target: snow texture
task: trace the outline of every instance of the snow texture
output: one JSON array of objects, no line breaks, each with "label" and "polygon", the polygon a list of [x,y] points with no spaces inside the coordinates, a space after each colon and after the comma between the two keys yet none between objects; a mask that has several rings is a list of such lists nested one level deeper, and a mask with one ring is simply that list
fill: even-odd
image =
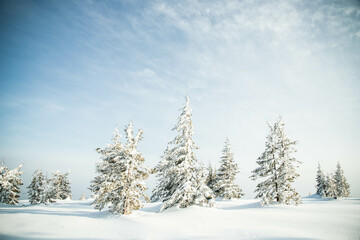
[{"label": "snow texture", "polygon": [[154,239],[158,240],[167,239],[181,240],[186,239],[261,239],[282,240],[286,239],[293,240],[305,239],[332,240],[356,240],[360,238],[360,199],[342,199],[338,200],[328,199],[303,198],[303,204],[296,206],[273,204],[262,208],[258,200],[251,200],[237,199],[221,201],[217,201],[214,208],[205,208],[194,206],[184,209],[173,208],[161,213],[157,213],[162,203],[145,203],[143,208],[128,216],[122,215],[114,215],[108,212],[100,212],[91,207],[91,199],[82,201],[78,200],[63,200],[47,205],[32,205],[26,200],[21,200],[19,205],[13,206],[0,203],[0,239],[8,240],[57,239]]}]

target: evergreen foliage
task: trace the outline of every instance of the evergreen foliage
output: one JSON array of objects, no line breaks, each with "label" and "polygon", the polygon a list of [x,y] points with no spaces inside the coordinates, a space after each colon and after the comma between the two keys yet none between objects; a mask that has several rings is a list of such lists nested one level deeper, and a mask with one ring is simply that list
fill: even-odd
[{"label": "evergreen foliage", "polygon": [[18,203],[19,201],[20,185],[23,185],[22,180],[20,177],[21,176],[23,172],[21,171],[22,165],[20,165],[16,168],[12,170],[9,170],[3,163],[0,167],[0,202],[5,204],[14,205]]},{"label": "evergreen foliage", "polygon": [[71,193],[70,182],[68,179],[69,172],[67,172],[63,174],[59,171],[55,171],[57,172],[52,172],[53,177],[50,180],[52,185],[54,189],[54,194],[53,198],[56,199],[60,200],[71,199]]},{"label": "evergreen foliage", "polygon": [[171,159],[170,150],[171,152],[170,144],[169,144],[166,150],[165,150],[161,160],[157,166],[155,168],[157,175],[157,184],[152,193],[151,200],[153,202],[164,199],[170,197],[173,192],[174,187],[175,183],[172,180],[175,178],[176,174],[171,166],[174,163]]},{"label": "evergreen foliage", "polygon": [[142,139],[143,130],[139,130],[138,134],[133,138],[133,125],[131,121],[126,127],[125,134],[127,141],[124,146],[120,141],[120,135],[117,128],[115,130],[115,135],[113,139],[113,143],[102,149],[98,148],[97,151],[101,155],[102,161],[96,165],[96,170],[98,174],[92,182],[90,189],[93,193],[94,200],[93,204],[95,208],[101,210],[109,203],[109,211],[115,214],[123,214],[127,215],[143,206],[141,199],[149,200],[145,193],[146,187],[143,181],[149,177],[150,168],[143,166],[144,158],[142,154],[137,149],[138,142]]},{"label": "evergreen foliage", "polygon": [[214,196],[212,191],[205,183],[206,179],[203,167],[198,162],[195,155],[195,150],[198,148],[193,141],[192,137],[194,132],[191,116],[190,100],[186,96],[186,102],[184,107],[183,107],[177,123],[173,130],[179,134],[169,144],[162,158],[162,160],[157,167],[157,171],[158,185],[153,193],[152,199],[155,200],[162,199],[163,203],[160,209],[162,211],[168,208],[176,206],[181,208],[185,208],[193,204],[212,207],[214,203]]},{"label": "evergreen foliage", "polygon": [[28,189],[29,202],[32,204],[46,203],[47,202],[43,202],[44,198],[46,184],[44,175],[43,174],[42,170],[39,169],[34,172],[30,185],[27,187]]},{"label": "evergreen foliage", "polygon": [[215,191],[216,179],[217,171],[215,167],[214,167],[209,163],[208,167],[207,168],[206,184],[211,190]]},{"label": "evergreen foliage", "polygon": [[324,174],[322,170],[321,169],[320,164],[318,164],[318,167],[316,179],[316,194],[322,197],[326,197],[326,179]]},{"label": "evergreen foliage", "polygon": [[295,149],[296,141],[291,141],[289,137],[285,134],[283,121],[282,121],[281,116],[275,123],[274,125],[269,125],[270,131],[265,146],[265,150],[257,160],[258,167],[253,172],[252,179],[255,180],[259,178],[264,178],[266,179],[258,184],[255,191],[257,193],[256,198],[261,198],[261,205],[267,205],[272,201],[276,201],[283,204],[297,204],[301,203],[301,199],[299,195],[291,185],[299,175],[295,171],[300,162],[290,155],[296,151]]},{"label": "evergreen foliage", "polygon": [[238,173],[238,166],[234,160],[229,139],[227,138],[225,142],[225,145],[222,152],[221,163],[220,167],[217,172],[215,180],[215,184],[214,191],[216,197],[221,197],[224,199],[241,198],[244,194],[238,185],[234,183],[236,174]]},{"label": "evergreen foliage", "polygon": [[348,197],[349,197],[350,193],[350,187],[345,177],[342,169],[339,162],[337,164],[337,168],[334,176],[334,180],[336,187],[336,194],[337,198]]},{"label": "evergreen foliage", "polygon": [[334,198],[337,199],[338,195],[337,197],[336,184],[334,177],[334,174],[332,173],[326,175],[326,182],[325,187],[326,197]]}]

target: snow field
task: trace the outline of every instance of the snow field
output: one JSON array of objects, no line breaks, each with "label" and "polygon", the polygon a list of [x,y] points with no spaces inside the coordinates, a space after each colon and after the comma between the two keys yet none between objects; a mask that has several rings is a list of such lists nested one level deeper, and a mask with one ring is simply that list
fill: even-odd
[{"label": "snow field", "polygon": [[225,201],[217,200],[214,208],[194,206],[184,209],[171,208],[161,213],[157,213],[160,207],[161,203],[147,203],[144,208],[139,210],[128,216],[113,215],[107,211],[99,211],[90,206],[91,200],[79,201],[65,200],[47,205],[31,205],[26,201],[20,201],[21,206],[0,205],[0,239],[338,239],[360,239],[360,199],[348,199],[336,200],[303,198],[303,204],[296,206],[289,206],[274,204],[267,207],[261,207],[258,200],[229,200]]}]

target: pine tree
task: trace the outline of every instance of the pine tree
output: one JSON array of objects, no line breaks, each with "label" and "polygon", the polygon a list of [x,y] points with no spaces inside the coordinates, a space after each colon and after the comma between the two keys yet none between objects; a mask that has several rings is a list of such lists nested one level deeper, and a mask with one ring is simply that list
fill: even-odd
[{"label": "pine tree", "polygon": [[213,193],[210,188],[206,186],[202,167],[199,164],[195,156],[195,150],[198,148],[192,140],[192,136],[194,132],[191,116],[191,110],[188,97],[186,97],[186,103],[182,110],[182,112],[178,119],[178,122],[173,130],[177,131],[178,133],[174,140],[170,142],[167,150],[166,150],[158,169],[159,186],[153,195],[161,197],[163,202],[160,211],[176,206],[184,208],[194,204],[202,206],[213,206],[214,202],[213,197],[214,199]]},{"label": "pine tree", "polygon": [[138,142],[142,139],[143,130],[139,131],[135,138],[133,135],[133,125],[131,121],[126,127],[125,131],[127,142],[124,146],[120,141],[120,135],[117,128],[115,130],[115,136],[113,139],[113,143],[102,149],[98,148],[97,151],[101,155],[102,161],[96,165],[96,170],[99,175],[93,180],[90,189],[94,194],[94,202],[92,203],[96,209],[102,210],[109,203],[109,211],[115,214],[123,214],[128,215],[134,210],[140,209],[143,205],[141,199],[143,198],[147,201],[149,200],[145,193],[146,187],[143,181],[149,177],[150,168],[143,166],[144,158],[142,154],[137,149]]},{"label": "pine tree", "polygon": [[32,204],[34,204],[45,203],[40,200],[44,199],[43,195],[45,194],[45,178],[43,174],[42,170],[39,169],[34,172],[30,185],[26,188],[28,188],[29,202]]},{"label": "pine tree", "polygon": [[339,162],[337,164],[337,169],[334,176],[334,180],[336,187],[336,194],[337,198],[345,197],[349,197],[350,193],[350,187],[345,177],[342,169]]},{"label": "pine tree", "polygon": [[238,173],[238,166],[234,160],[229,139],[227,137],[222,153],[221,161],[221,165],[217,172],[215,183],[215,188],[214,192],[216,197],[221,197],[224,199],[241,198],[244,194],[238,185],[234,183],[236,174]]},{"label": "pine tree", "polygon": [[57,172],[52,172],[53,176],[51,180],[51,182],[54,188],[55,194],[54,199],[64,200],[72,197],[71,196],[70,182],[68,179],[69,172],[67,172],[63,174],[59,171],[55,171]]},{"label": "pine tree", "polygon": [[21,171],[22,165],[20,165],[16,168],[12,170],[9,170],[3,163],[0,167],[0,202],[8,204],[13,205],[17,204],[19,201],[20,185],[23,185],[22,180],[20,177],[21,176],[23,172]]},{"label": "pine tree", "polygon": [[213,192],[215,189],[216,182],[216,178],[217,172],[215,166],[214,168],[209,162],[208,168],[207,166],[207,171],[206,184]]},{"label": "pine tree", "polygon": [[283,204],[298,204],[302,202],[299,195],[291,185],[299,175],[295,172],[295,168],[297,168],[300,162],[290,155],[296,151],[294,147],[297,142],[295,141],[291,141],[284,131],[284,124],[280,116],[273,126],[269,125],[270,133],[267,137],[267,140],[265,146],[265,150],[256,162],[260,166],[254,170],[251,177],[254,181],[259,178],[266,178],[265,180],[257,185],[255,192],[257,192],[256,198],[261,198],[261,205],[267,205],[272,201],[276,201]]},{"label": "pine tree", "polygon": [[320,165],[318,162],[318,167],[316,179],[316,194],[320,196],[321,197],[326,197],[326,181],[325,176],[322,170],[321,169]]}]

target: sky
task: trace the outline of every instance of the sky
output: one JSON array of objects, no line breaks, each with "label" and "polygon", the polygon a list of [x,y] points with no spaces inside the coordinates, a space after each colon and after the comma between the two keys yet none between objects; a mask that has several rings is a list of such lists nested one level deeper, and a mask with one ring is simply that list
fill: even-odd
[{"label": "sky", "polygon": [[[248,178],[257,166],[255,161],[265,149],[266,136],[269,130],[266,122],[273,123],[281,114],[287,135],[298,142],[295,157],[303,163],[298,170],[300,176],[293,185],[303,197],[315,192],[315,178],[318,161],[326,173],[334,171],[339,161],[351,186],[351,196],[360,197],[360,69],[360,4],[356,1],[319,1],[315,0],[295,1],[129,1],[26,1],[16,0],[0,2],[0,159],[11,169],[23,163],[23,177],[22,198],[26,198],[25,192],[34,171],[39,168],[51,175],[52,170],[69,171],[74,200],[83,194],[90,195],[88,188],[95,175],[95,163],[101,160],[95,149],[110,144],[115,126],[123,130],[130,120],[134,122],[134,129],[144,129],[144,138],[139,144],[139,149],[144,156],[146,166],[153,167],[159,162],[168,142],[177,134],[172,130],[188,95],[193,111],[194,141],[201,148],[195,153],[200,162],[219,166],[219,161],[226,136],[230,139],[235,159],[241,169],[236,181],[246,194],[244,198],[253,198],[256,183]],[[149,194],[155,185],[155,177],[151,176],[147,182]]]}]

